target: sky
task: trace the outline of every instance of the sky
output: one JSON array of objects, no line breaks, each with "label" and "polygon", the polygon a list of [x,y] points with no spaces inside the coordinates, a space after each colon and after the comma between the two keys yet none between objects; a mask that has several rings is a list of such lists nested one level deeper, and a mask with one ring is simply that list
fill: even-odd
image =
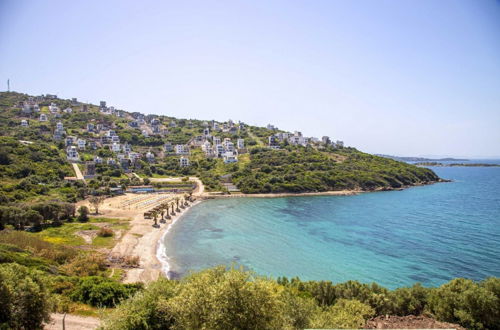
[{"label": "sky", "polygon": [[82,101],[94,103],[104,100],[120,109],[188,118],[224,120],[231,119],[262,126],[269,123],[288,131],[301,131],[304,135],[320,137],[325,135],[366,152],[408,156],[500,157],[500,1],[423,0],[377,1],[371,0],[253,1],[116,1],[0,0],[0,90],[7,90],[6,80],[10,78],[11,90],[37,95],[49,93],[64,98],[76,97]]}]

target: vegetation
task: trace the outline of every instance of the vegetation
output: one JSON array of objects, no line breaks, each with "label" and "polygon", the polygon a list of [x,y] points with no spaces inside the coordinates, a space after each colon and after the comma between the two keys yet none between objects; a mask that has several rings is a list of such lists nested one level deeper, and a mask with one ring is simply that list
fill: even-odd
[{"label": "vegetation", "polygon": [[313,281],[304,282],[297,278],[290,280],[282,277],[276,281],[258,276],[250,272],[222,267],[217,267],[191,275],[180,281],[158,280],[131,298],[122,302],[104,321],[104,329],[292,329],[315,328],[361,328],[369,318],[379,315],[402,315],[427,314],[435,317],[439,320],[458,323],[470,329],[498,329],[500,317],[499,301],[500,295],[499,289],[500,279],[491,278],[478,283],[463,279],[456,279],[438,288],[424,288],[417,284],[410,288],[401,288],[392,291],[374,284],[364,284],[354,281],[337,284]]}]

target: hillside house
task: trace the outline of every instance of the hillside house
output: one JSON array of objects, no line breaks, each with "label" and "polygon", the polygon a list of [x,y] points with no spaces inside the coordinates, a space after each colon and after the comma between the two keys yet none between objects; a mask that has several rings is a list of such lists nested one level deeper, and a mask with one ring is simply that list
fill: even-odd
[{"label": "hillside house", "polygon": [[114,142],[111,146],[111,151],[112,151],[117,153],[121,151],[121,145],[118,143]]},{"label": "hillside house", "polygon": [[77,143],[78,150],[85,150],[86,144],[86,140],[84,139],[79,139],[78,138]]},{"label": "hillside house", "polygon": [[62,122],[57,122],[56,125],[56,130],[63,130],[64,128],[64,124],[63,126]]},{"label": "hillside house", "polygon": [[75,136],[67,136],[65,139],[65,146],[68,147],[74,144],[75,144],[75,143],[77,139]]},{"label": "hillside house", "polygon": [[150,151],[148,151],[145,156],[147,161],[151,163],[155,161],[155,155]]},{"label": "hillside house", "polygon": [[87,132],[95,132],[95,125],[92,123],[87,123],[86,128]]},{"label": "hillside house", "polygon": [[180,167],[186,167],[190,165],[190,163],[189,159],[185,157],[181,157],[179,160],[179,163]]},{"label": "hillside house", "polygon": [[244,139],[239,138],[238,140],[237,138],[237,148],[239,149],[243,149],[244,147]]},{"label": "hillside house", "polygon": [[29,125],[28,126],[28,121],[26,120],[21,120],[20,126],[24,127],[28,127]]},{"label": "hillside house", "polygon": [[79,158],[79,154],[76,147],[74,146],[69,146],[66,151],[67,153],[67,160],[74,162],[76,162],[80,160]]},{"label": "hillside house", "polygon": [[215,135],[212,140],[214,145],[222,144],[221,143],[221,139],[219,137],[215,137]]},{"label": "hillside house", "polygon": [[148,136],[149,138],[149,133],[145,130],[142,130],[142,135],[147,138]]},{"label": "hillside house", "polygon": [[103,163],[103,159],[101,157],[97,156],[94,157],[94,162],[97,164],[101,164]]},{"label": "hillside house", "polygon": [[344,146],[344,142],[339,140],[337,140],[335,144],[337,148],[343,148]]},{"label": "hillside house", "polygon": [[238,159],[236,154],[232,152],[224,152],[223,155],[223,162],[226,163],[233,163],[238,162]]},{"label": "hillside house", "polygon": [[222,144],[218,144],[214,146],[214,153],[216,157],[221,157],[222,155],[225,151],[224,146]]},{"label": "hillside house", "polygon": [[42,122],[47,122],[48,120],[48,118],[46,114],[42,113],[41,115],[40,113],[39,121]]},{"label": "hillside house", "polygon": [[272,149],[279,149],[280,147],[278,138],[276,136],[272,135],[273,136],[269,136],[268,141],[268,147]]},{"label": "hillside house", "polygon": [[166,153],[170,153],[174,151],[174,147],[170,142],[166,142],[164,145],[164,150]]},{"label": "hillside house", "polygon": [[330,145],[331,143],[331,141],[329,137],[327,136],[323,136],[322,139],[322,143],[326,145]]},{"label": "hillside house", "polygon": [[189,149],[187,145],[181,145],[179,144],[175,146],[175,153],[179,155],[184,155],[189,154]]},{"label": "hillside house", "polygon": [[73,109],[69,107],[67,109],[66,107],[63,111],[64,113],[71,114],[73,111]]}]

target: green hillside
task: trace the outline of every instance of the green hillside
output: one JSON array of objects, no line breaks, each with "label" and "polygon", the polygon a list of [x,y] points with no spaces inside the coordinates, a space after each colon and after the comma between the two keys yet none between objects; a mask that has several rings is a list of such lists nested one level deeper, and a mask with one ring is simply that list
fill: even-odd
[{"label": "green hillside", "polygon": [[[333,144],[327,144],[311,139],[302,145],[293,145],[286,140],[278,141],[274,149],[267,147],[268,138],[283,131],[228,121],[219,122],[130,113],[109,107],[85,104],[69,100],[35,97],[13,92],[2,92],[0,96],[0,180],[2,184],[2,197],[4,202],[16,202],[35,199],[49,199],[58,198],[64,201],[75,201],[91,191],[106,193],[107,188],[128,186],[135,183],[129,174],[133,172],[143,177],[182,176],[199,176],[209,191],[225,191],[221,181],[232,181],[243,193],[298,192],[319,192],[331,190],[370,190],[390,189],[434,182],[440,180],[431,170],[360,152],[355,149]],[[66,137],[74,137],[73,146],[78,138],[86,141],[85,150],[79,150],[77,162],[84,173],[86,161],[102,160],[102,164],[96,164],[96,172],[85,189],[80,182],[62,180],[75,174],[66,158]],[[226,146],[224,139],[235,145],[239,138],[245,145],[234,153],[238,162],[226,162],[223,155],[218,156],[210,155],[202,150],[201,144],[206,140],[214,149],[216,145],[214,135]],[[117,136],[116,140],[121,148],[129,147],[129,151],[112,151],[112,142],[105,140],[110,131]],[[64,133],[59,140],[55,138],[57,123],[63,124]],[[185,155],[176,153],[176,145],[186,146]],[[181,167],[180,157],[189,158],[189,165]],[[122,166],[120,157],[130,158],[130,165]],[[58,113],[50,112],[50,104],[57,106]],[[33,104],[39,105],[35,111],[28,108]],[[21,125],[22,120],[27,121],[27,128]],[[87,124],[97,128],[88,131]],[[41,115],[46,116],[47,121],[41,121]],[[210,136],[203,134],[208,127]],[[147,158],[148,151],[155,159]]]}]

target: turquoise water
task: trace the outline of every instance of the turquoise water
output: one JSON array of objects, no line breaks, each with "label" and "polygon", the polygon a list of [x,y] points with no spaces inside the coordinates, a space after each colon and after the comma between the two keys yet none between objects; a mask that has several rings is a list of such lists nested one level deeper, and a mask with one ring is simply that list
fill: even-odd
[{"label": "turquoise water", "polygon": [[306,280],[328,280],[339,282],[351,279],[367,282],[374,281],[387,287],[394,288],[420,282],[428,286],[436,286],[458,276],[479,280],[489,276],[500,276],[500,168],[474,167],[431,168],[441,177],[455,180],[450,183],[442,183],[398,191],[367,193],[355,196],[330,196],[271,198],[242,198],[211,200],[194,206],[171,229],[164,242],[172,276],[181,276],[192,270],[197,270],[221,264],[237,263],[265,276],[297,276]]}]

